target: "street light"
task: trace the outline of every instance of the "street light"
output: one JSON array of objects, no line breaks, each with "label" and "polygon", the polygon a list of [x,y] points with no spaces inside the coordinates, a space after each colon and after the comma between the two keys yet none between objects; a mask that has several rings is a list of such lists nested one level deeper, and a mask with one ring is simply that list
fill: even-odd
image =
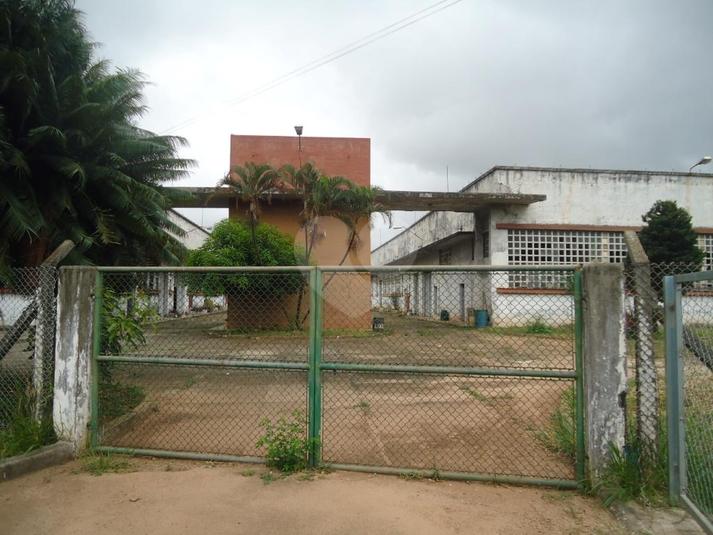
[{"label": "street light", "polygon": [[700,165],[705,165],[710,163],[713,159],[711,156],[704,156],[699,162],[689,168],[689,172],[690,172],[696,167]]},{"label": "street light", "polygon": [[302,150],[301,147],[301,138],[303,131],[303,126],[301,125],[297,125],[293,127],[295,131],[298,136],[298,153],[299,165],[301,168],[302,164],[301,155]]}]

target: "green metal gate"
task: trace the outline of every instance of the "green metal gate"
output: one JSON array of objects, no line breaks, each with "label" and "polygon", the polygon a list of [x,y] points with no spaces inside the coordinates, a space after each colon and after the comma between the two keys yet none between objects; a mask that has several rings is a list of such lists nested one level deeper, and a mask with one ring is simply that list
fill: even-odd
[{"label": "green metal gate", "polygon": [[581,272],[571,267],[400,266],[384,267],[99,268],[96,289],[91,441],[96,450],[198,459],[260,461],[260,421],[299,414],[308,437],[318,444],[308,460],[312,466],[446,478],[519,482],[574,487],[584,479]]},{"label": "green metal gate", "polygon": [[713,533],[713,302],[709,294],[713,284],[713,272],[708,271],[664,277],[664,290],[666,345],[666,398],[668,441],[669,496],[672,503],[684,505],[708,533]]}]

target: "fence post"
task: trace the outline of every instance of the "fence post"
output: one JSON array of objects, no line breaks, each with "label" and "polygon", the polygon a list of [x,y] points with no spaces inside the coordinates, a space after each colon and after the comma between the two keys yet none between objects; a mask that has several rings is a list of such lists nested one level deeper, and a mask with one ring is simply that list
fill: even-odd
[{"label": "fence post", "polygon": [[683,486],[682,475],[685,474],[682,411],[682,362],[680,356],[682,348],[682,315],[681,304],[682,300],[680,286],[676,284],[674,276],[665,276],[664,281],[664,286],[666,369],[666,399],[668,442],[668,467],[669,499],[671,503],[675,505],[679,502]]},{"label": "fence post", "polygon": [[53,411],[54,429],[59,439],[71,442],[76,452],[84,448],[87,442],[87,432],[90,421],[90,403],[93,368],[92,358],[93,342],[94,298],[97,269],[90,267],[66,267],[60,269],[57,303],[56,355],[55,366]]},{"label": "fence post", "polygon": [[658,450],[659,400],[653,338],[654,324],[653,320],[655,292],[651,284],[651,268],[649,260],[635,232],[627,230],[625,237],[630,262],[634,294],[635,340],[637,406],[637,435],[646,453],[656,458]]},{"label": "fence post", "polygon": [[322,419],[321,402],[322,395],[321,388],[321,358],[323,321],[322,314],[323,296],[322,271],[318,268],[313,268],[310,272],[310,311],[308,389],[308,438],[310,442],[309,459],[309,466],[315,468],[321,463],[321,442],[320,444]]},{"label": "fence post", "polygon": [[589,477],[595,483],[609,462],[611,449],[615,447],[623,452],[625,442],[626,402],[626,386],[624,314],[623,267],[616,264],[590,263],[584,266],[584,305],[583,309],[584,323],[583,343],[584,389],[586,420],[586,447],[589,464]]},{"label": "fence post", "polygon": [[583,483],[586,477],[585,470],[585,460],[586,456],[585,447],[585,436],[584,397],[583,356],[583,351],[584,347],[583,340],[583,297],[582,272],[579,268],[574,274],[575,325],[575,369],[576,373],[575,398],[575,421],[576,429],[575,433],[576,457],[576,477],[579,484]]}]

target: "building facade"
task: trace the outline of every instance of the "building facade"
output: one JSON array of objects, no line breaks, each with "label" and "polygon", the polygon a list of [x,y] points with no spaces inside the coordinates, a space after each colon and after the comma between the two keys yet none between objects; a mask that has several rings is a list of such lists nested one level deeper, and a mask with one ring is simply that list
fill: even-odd
[{"label": "building facade", "polygon": [[[342,176],[361,186],[370,186],[370,138],[347,138],[272,136],[232,135],[230,145],[230,168],[250,162],[261,164],[266,163],[278,168],[286,164],[298,167],[304,163],[311,162],[323,173],[330,176]],[[362,328],[371,324],[371,308],[369,296],[369,277],[364,275],[347,274],[334,276],[324,291],[325,309],[325,328]],[[309,260],[312,265],[345,265],[364,266],[370,264],[370,226],[368,221],[364,222],[358,232],[357,246],[348,251],[349,232],[344,223],[337,218],[323,217],[319,219],[317,237]],[[296,248],[305,250],[305,236],[301,226],[300,214],[303,204],[298,200],[283,200],[274,198],[262,206],[261,222],[274,225],[293,238]],[[243,310],[237,299],[232,304],[229,299],[229,323],[240,324],[255,316],[253,307],[246,305]],[[235,197],[229,206],[230,219],[247,217],[246,206]],[[272,326],[280,326],[290,320],[275,306],[275,314],[263,314]],[[297,296],[290,296],[281,308],[296,309]]]},{"label": "building facade", "polygon": [[[622,263],[626,257],[624,231],[641,229],[643,216],[657,200],[674,200],[691,214],[699,245],[706,255],[703,269],[713,269],[713,175],[693,173],[516,167],[497,166],[491,169],[463,188],[464,192],[545,194],[546,199],[526,206],[500,206],[476,210],[471,213],[430,212],[400,234],[372,251],[372,262],[377,265],[468,265],[523,266],[572,265],[595,261]],[[497,278],[489,291],[473,295],[461,289],[439,286],[438,282],[408,281],[410,300],[431,306],[431,310],[413,311],[429,315],[441,308],[442,303],[433,303],[433,293],[460,295],[454,308],[457,315],[464,308],[487,308],[494,322],[505,323],[506,317],[515,322],[517,314],[508,304],[509,295],[527,293],[546,312],[547,307],[558,309],[558,293],[569,293],[567,276],[554,273],[520,272]]]}]

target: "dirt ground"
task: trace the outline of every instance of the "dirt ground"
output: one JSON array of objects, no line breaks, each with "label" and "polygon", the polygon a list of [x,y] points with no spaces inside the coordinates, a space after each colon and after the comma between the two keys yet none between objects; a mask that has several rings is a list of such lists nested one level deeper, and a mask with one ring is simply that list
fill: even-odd
[{"label": "dirt ground", "polygon": [[182,534],[209,533],[213,535],[230,534],[402,534],[622,534],[626,531],[597,501],[570,491],[473,483],[423,480],[406,480],[398,477],[342,472],[294,475],[266,483],[263,475],[268,470],[261,466],[164,460],[132,459],[127,473],[106,473],[97,477],[84,472],[80,461],[44,470],[19,479],[0,484],[0,524],[4,535],[63,534]]},{"label": "dirt ground", "polygon": [[[573,461],[547,448],[541,439],[564,392],[574,386],[571,380],[389,373],[339,372],[323,372],[322,453],[326,463],[371,465],[563,479],[574,479]],[[307,376],[305,371],[240,370],[236,368],[116,364],[111,372],[115,381],[141,389],[143,400],[131,413],[114,420],[103,418],[102,445],[148,449],[161,449],[246,456],[262,456],[255,444],[263,432],[260,420],[288,417],[296,411],[307,414]],[[393,314],[386,314],[387,334],[333,332],[325,338],[325,360],[367,362],[439,363],[481,365],[507,362],[511,366],[558,368],[572,355],[572,339],[565,333],[533,337],[520,334],[486,333]],[[161,322],[149,335],[141,353],[209,358],[288,360],[306,340],[303,333],[261,333],[250,335],[232,335],[220,329],[224,313]]]}]

